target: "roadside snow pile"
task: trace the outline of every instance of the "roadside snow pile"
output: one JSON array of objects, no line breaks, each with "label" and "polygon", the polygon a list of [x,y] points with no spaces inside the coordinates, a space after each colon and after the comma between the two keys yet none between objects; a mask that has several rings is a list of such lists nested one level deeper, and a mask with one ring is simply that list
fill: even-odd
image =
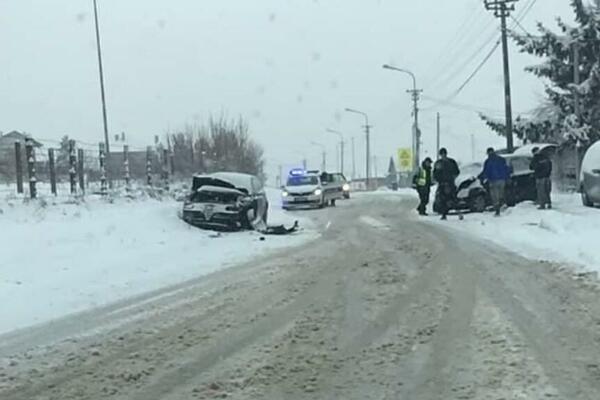
[{"label": "roadside snow pile", "polygon": [[526,257],[543,260],[564,262],[581,266],[590,271],[600,271],[600,253],[598,249],[600,234],[600,209],[586,208],[582,206],[579,196],[575,194],[553,194],[553,210],[538,210],[534,204],[527,202],[506,210],[500,218],[493,217],[490,213],[480,214],[467,214],[462,222],[452,217],[447,221],[440,221],[436,223],[466,232],[477,237],[483,238],[510,249]]},{"label": "roadside snow pile", "polygon": [[[303,231],[284,237],[269,236],[265,241],[260,241],[261,235],[254,232],[227,233],[218,235],[189,226],[176,216],[182,204],[171,200],[159,201],[154,199],[136,200],[118,198],[111,204],[99,199],[88,198],[85,202],[53,205],[38,201],[25,204],[22,199],[0,199],[0,305],[0,333],[38,323],[204,275],[277,249],[299,245],[317,237],[316,231],[307,227],[310,221],[300,221]],[[268,191],[272,206],[269,215],[270,223],[292,224],[294,220],[277,207],[279,191]]]}]

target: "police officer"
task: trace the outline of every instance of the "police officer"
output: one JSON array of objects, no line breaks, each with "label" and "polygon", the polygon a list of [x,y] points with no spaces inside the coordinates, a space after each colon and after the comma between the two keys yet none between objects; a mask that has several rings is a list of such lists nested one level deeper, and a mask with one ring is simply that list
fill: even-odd
[{"label": "police officer", "polygon": [[457,162],[453,159],[447,156],[448,153],[446,147],[439,150],[439,157],[434,166],[433,177],[438,183],[438,187],[436,196],[439,200],[441,219],[446,221],[448,212],[451,208],[456,195],[456,188],[455,181],[460,172]]},{"label": "police officer", "polygon": [[422,163],[416,174],[413,179],[413,186],[417,191],[419,195],[420,203],[417,209],[420,215],[425,216],[427,215],[426,208],[429,202],[430,196],[430,189],[432,185],[432,162],[431,158],[427,157]]}]

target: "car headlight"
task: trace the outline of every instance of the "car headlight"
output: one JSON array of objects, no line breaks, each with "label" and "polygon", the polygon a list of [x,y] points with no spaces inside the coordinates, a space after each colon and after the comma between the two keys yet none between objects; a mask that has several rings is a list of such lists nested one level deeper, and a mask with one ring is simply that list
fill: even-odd
[{"label": "car headlight", "polygon": [[314,195],[318,196],[322,195],[322,191],[321,189],[317,189],[314,191]]},{"label": "car headlight", "polygon": [[282,197],[288,197],[289,195],[290,194],[286,191],[283,191],[282,193]]},{"label": "car headlight", "polygon": [[194,207],[193,203],[184,203],[184,207],[183,205],[184,210],[190,210],[194,208]]},{"label": "car headlight", "polygon": [[350,185],[346,183],[346,184],[343,185],[343,191],[349,191],[350,189]]}]

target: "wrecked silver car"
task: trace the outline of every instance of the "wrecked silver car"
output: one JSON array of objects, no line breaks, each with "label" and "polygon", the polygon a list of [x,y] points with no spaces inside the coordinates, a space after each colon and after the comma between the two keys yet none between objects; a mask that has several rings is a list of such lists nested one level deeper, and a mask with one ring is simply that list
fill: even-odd
[{"label": "wrecked silver car", "polygon": [[206,229],[234,231],[244,229],[258,229],[266,226],[268,214],[268,201],[261,180],[255,176],[239,173],[227,173],[223,172],[206,175],[197,175],[193,177],[192,191],[185,199],[182,216],[183,220],[191,225]]}]

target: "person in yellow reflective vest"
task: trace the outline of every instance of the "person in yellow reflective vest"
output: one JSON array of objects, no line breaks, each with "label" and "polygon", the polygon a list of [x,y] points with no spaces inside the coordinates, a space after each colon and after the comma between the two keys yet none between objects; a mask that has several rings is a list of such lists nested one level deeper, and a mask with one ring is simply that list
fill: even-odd
[{"label": "person in yellow reflective vest", "polygon": [[427,214],[426,209],[429,202],[430,196],[430,191],[432,184],[432,162],[431,158],[427,157],[422,163],[413,179],[413,186],[417,191],[419,195],[420,203],[417,209],[419,215],[426,216]]}]

